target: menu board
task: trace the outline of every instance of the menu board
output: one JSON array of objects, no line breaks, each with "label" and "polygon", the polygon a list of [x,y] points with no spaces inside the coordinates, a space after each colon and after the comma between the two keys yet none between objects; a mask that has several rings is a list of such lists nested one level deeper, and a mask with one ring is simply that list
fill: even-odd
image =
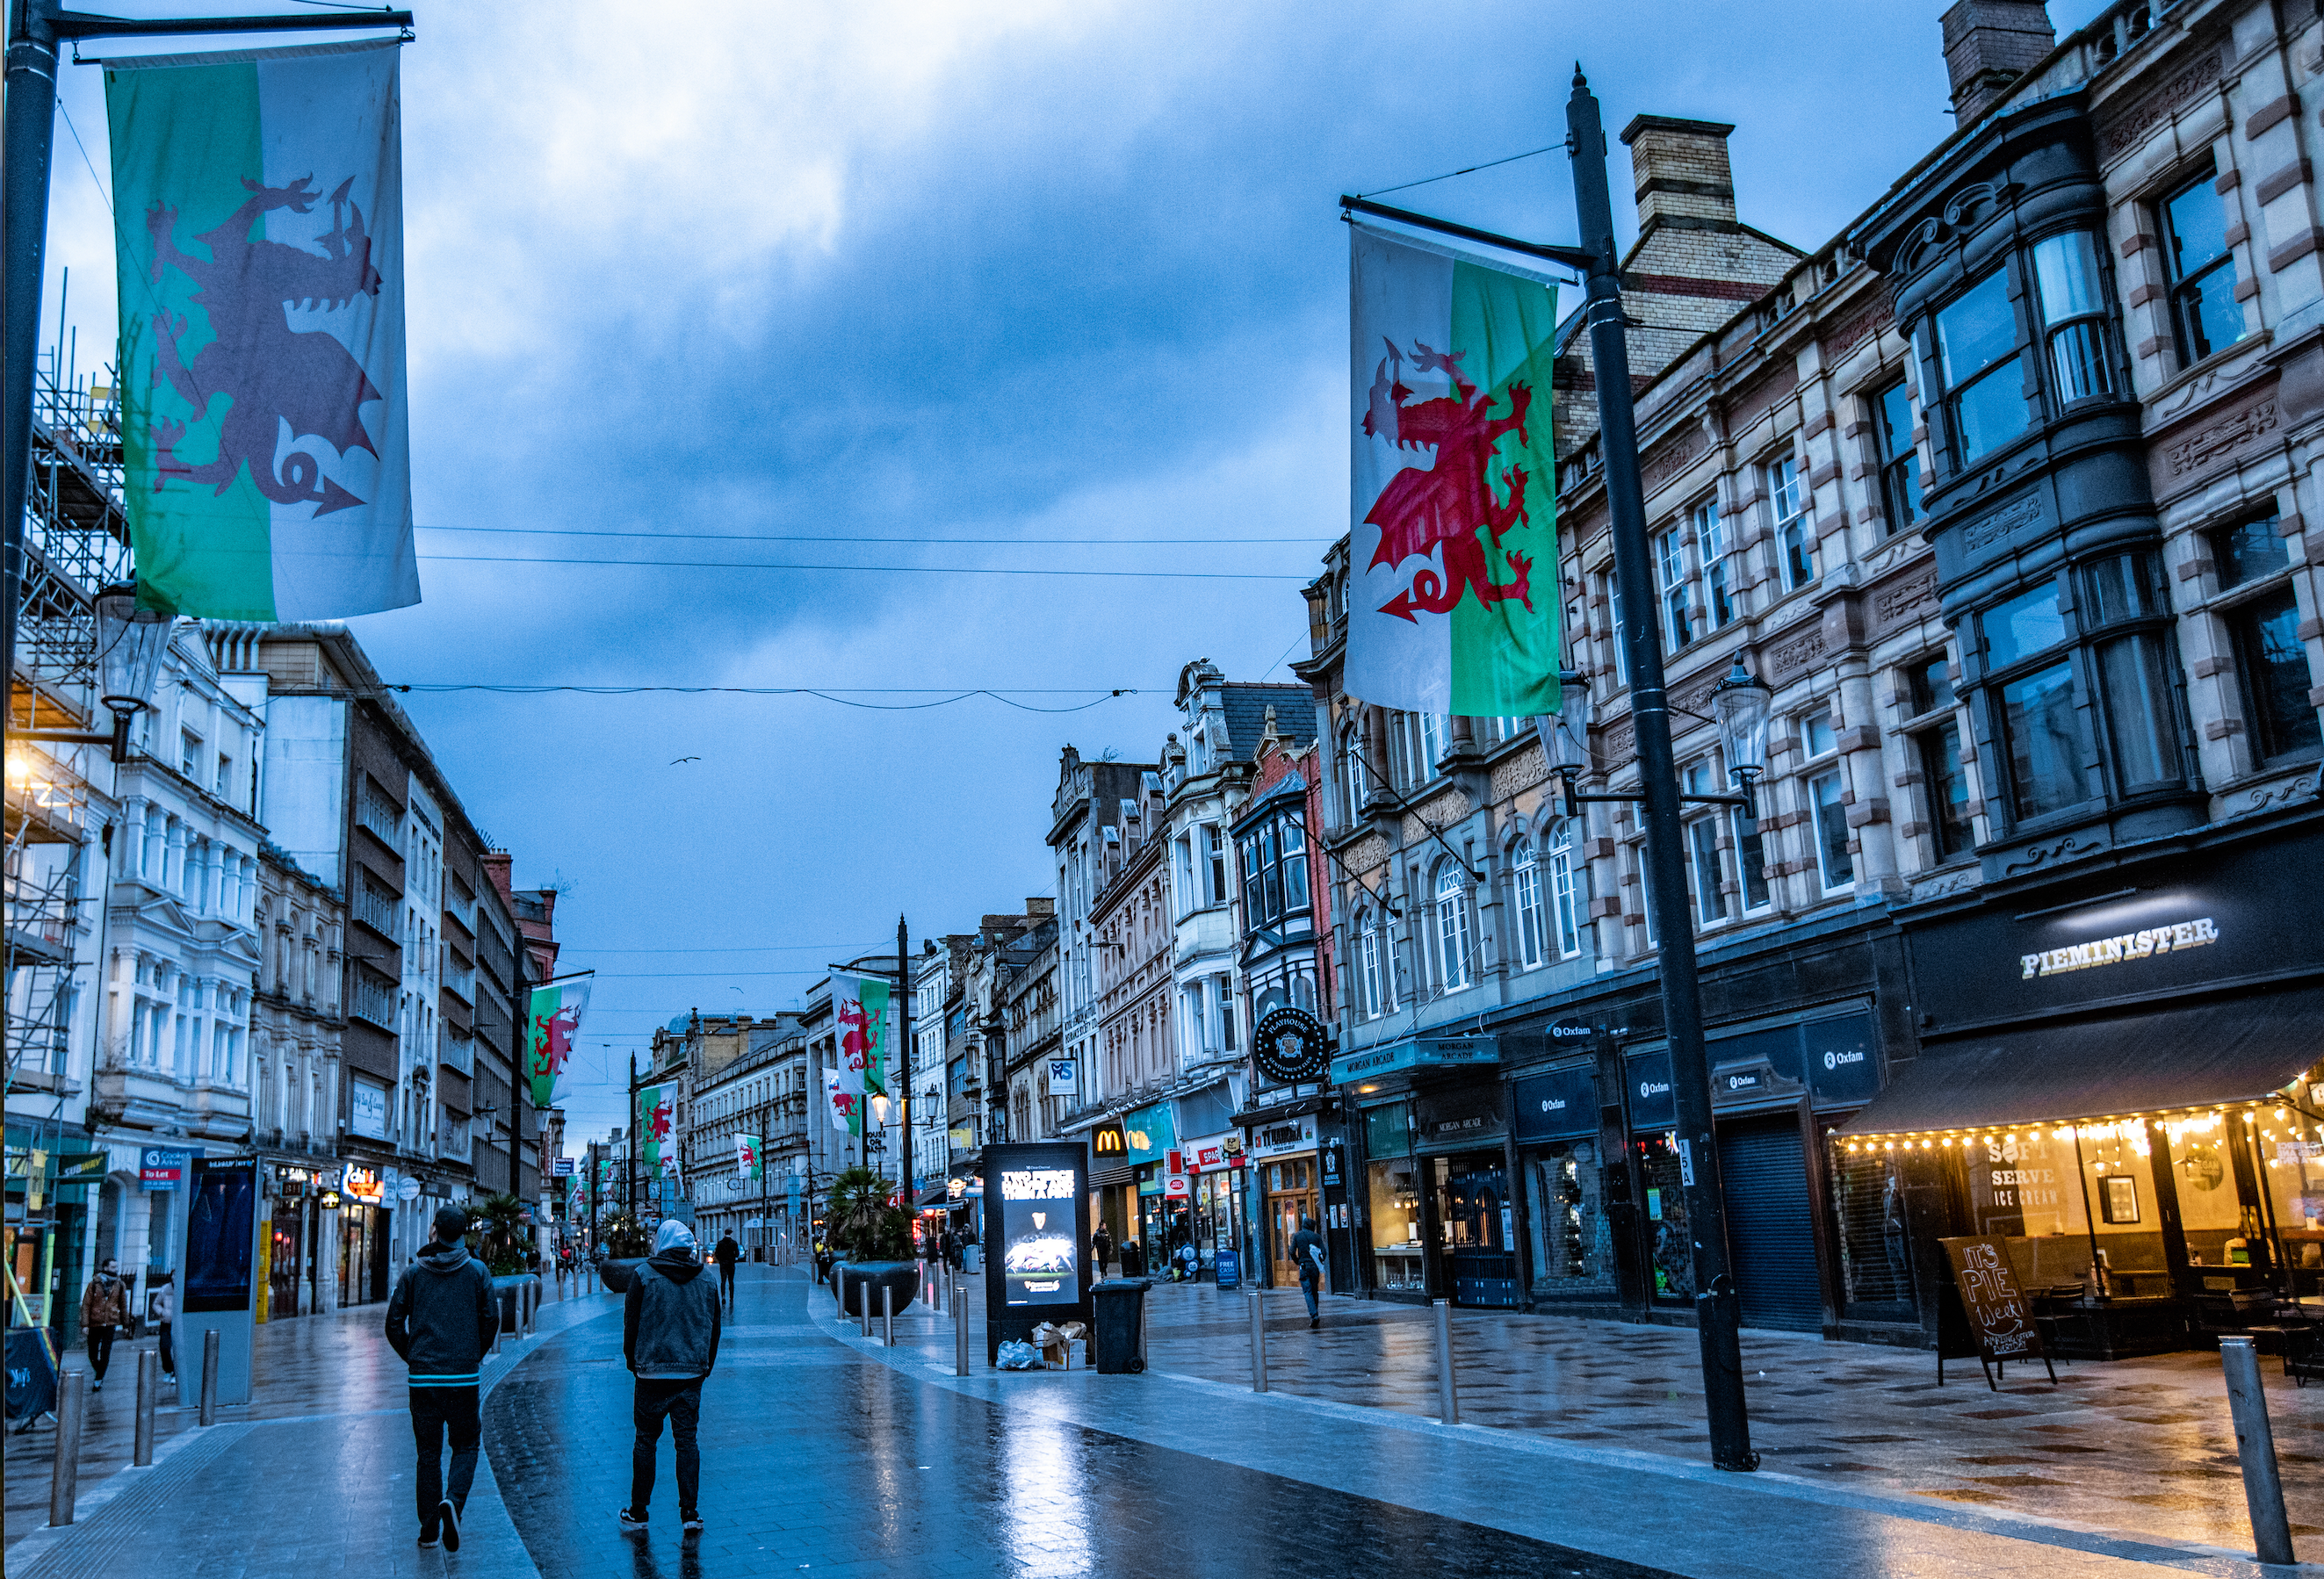
[{"label": "menu board", "polygon": [[1960,1297],[1982,1360],[2031,1359],[2043,1356],[2041,1337],[2000,1238],[1996,1236],[1964,1236],[1940,1239],[1950,1262]]}]

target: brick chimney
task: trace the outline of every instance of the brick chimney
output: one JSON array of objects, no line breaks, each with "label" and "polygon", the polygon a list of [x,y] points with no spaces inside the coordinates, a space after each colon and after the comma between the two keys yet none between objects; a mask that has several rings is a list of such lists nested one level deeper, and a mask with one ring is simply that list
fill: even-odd
[{"label": "brick chimney", "polygon": [[1735,127],[1730,124],[1639,115],[1621,133],[1621,142],[1630,149],[1641,235],[1658,221],[1710,222],[1731,226],[1738,218],[1728,139]]},{"label": "brick chimney", "polygon": [[1941,16],[1942,41],[1957,125],[1966,126],[1980,116],[2022,76],[2054,49],[2055,33],[2043,0],[1959,0]]}]

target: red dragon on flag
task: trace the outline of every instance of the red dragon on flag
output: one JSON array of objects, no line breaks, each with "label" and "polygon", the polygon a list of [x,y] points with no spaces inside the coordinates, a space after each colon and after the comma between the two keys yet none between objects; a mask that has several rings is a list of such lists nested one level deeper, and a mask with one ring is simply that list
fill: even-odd
[{"label": "red dragon on flag", "polygon": [[1526,468],[1513,465],[1505,470],[1506,501],[1497,496],[1491,474],[1496,447],[1508,432],[1526,443],[1525,422],[1534,392],[1526,382],[1509,383],[1506,415],[1491,415],[1492,396],[1482,395],[1459,367],[1466,351],[1441,352],[1415,340],[1411,356],[1417,374],[1440,373],[1451,382],[1452,393],[1406,403],[1416,392],[1403,382],[1405,352],[1392,341],[1385,341],[1388,354],[1379,364],[1361,427],[1367,436],[1385,439],[1400,448],[1434,448],[1434,468],[1406,466],[1391,478],[1363,519],[1381,534],[1370,566],[1396,568],[1413,556],[1428,557],[1442,548],[1443,574],[1426,565],[1380,611],[1413,622],[1416,612],[1447,614],[1471,590],[1484,605],[1514,598],[1530,611],[1530,556],[1511,550],[1506,557],[1515,579],[1495,584],[1481,530],[1498,550],[1504,532],[1526,525]]}]

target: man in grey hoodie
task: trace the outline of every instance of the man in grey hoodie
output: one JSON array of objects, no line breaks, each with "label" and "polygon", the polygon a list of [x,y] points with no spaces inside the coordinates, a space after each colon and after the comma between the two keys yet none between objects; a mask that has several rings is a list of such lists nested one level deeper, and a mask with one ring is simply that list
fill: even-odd
[{"label": "man in grey hoodie", "polygon": [[692,1536],[704,1528],[698,1509],[700,1457],[696,1438],[703,1382],[714,1367],[721,1333],[722,1302],[715,1282],[707,1278],[690,1227],[674,1218],[659,1224],[654,1255],[634,1270],[624,1301],[623,1344],[625,1360],[634,1375],[632,1489],[629,1505],[621,1510],[620,1523],[625,1533],[645,1529],[663,1420],[668,1417],[673,1440],[683,1532]]},{"label": "man in grey hoodie", "polygon": [[[480,1445],[480,1366],[499,1325],[499,1308],[489,1273],[469,1255],[463,1242],[469,1217],[465,1208],[447,1204],[436,1212],[431,1240],[398,1280],[389,1304],[385,1323],[387,1341],[407,1362],[410,1408],[418,1450],[417,1501],[420,1524],[420,1547],[459,1549],[459,1518],[474,1480]],[[443,1482],[443,1450],[447,1429],[451,1450],[449,1487]]]}]

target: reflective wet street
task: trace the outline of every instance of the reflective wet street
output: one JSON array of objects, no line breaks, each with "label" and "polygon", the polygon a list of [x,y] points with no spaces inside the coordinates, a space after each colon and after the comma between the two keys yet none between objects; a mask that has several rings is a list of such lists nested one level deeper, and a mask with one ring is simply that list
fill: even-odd
[{"label": "reflective wet street", "polygon": [[[10,1441],[7,1568],[13,1579],[168,1572],[204,1579],[263,1575],[521,1574],[678,1579],[697,1575],[1478,1574],[1780,1576],[2262,1573],[2239,1535],[2240,1484],[2218,1461],[2197,1372],[2134,1382],[2089,1365],[2046,1400],[1987,1392],[1973,1367],[1939,1392],[1916,1392],[1926,1358],[1754,1335],[1748,1352],[1793,1371],[1754,1389],[1766,1447],[1784,1448],[1787,1433],[1846,1439],[1880,1475],[1799,1473],[1837,1457],[1774,1452],[1759,1475],[1723,1475],[1701,1461],[1687,1334],[1556,1324],[1463,1325],[1465,1425],[1438,1424],[1420,1389],[1421,1313],[1333,1301],[1322,1333],[1285,1318],[1270,1332],[1271,1393],[1249,1389],[1247,1306],[1210,1288],[1158,1288],[1147,1374],[985,1371],[981,1316],[972,1325],[976,1374],[954,1378],[951,1318],[912,1306],[890,1348],[838,1318],[831,1296],[795,1270],[746,1267],[702,1417],[704,1533],[681,1534],[667,1442],[648,1530],[619,1529],[630,1468],[632,1381],[620,1359],[620,1303],[601,1291],[544,1306],[541,1335],[512,1343],[486,1367],[484,1459],[458,1555],[414,1546],[409,1418],[374,1307],[262,1328],[260,1401],[206,1429],[167,1411],[157,1465],[124,1471],[127,1388],[100,1395],[76,1526],[46,1530],[47,1434]],[[2060,1499],[2045,1515],[2042,1482],[2073,1481],[2088,1454],[1976,1450],[1979,1434],[2067,1426],[2046,1440],[2067,1448],[2129,1409],[2187,1415],[2180,1477],[2149,1464],[2153,1501]],[[1941,1446],[1955,1482],[2010,1477],[1989,1504],[1946,1497],[1926,1470]]]}]

